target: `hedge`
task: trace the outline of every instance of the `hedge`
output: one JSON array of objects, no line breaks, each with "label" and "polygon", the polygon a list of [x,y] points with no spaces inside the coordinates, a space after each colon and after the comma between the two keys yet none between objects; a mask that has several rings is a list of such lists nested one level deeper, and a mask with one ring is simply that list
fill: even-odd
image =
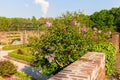
[{"label": "hedge", "polygon": [[5,46],[1,49],[6,50],[10,50],[22,48],[27,47],[24,45],[9,45]]},{"label": "hedge", "polygon": [[11,51],[8,55],[8,56],[22,60],[29,62],[31,62],[33,58],[33,56],[28,56],[19,54],[12,52]]}]

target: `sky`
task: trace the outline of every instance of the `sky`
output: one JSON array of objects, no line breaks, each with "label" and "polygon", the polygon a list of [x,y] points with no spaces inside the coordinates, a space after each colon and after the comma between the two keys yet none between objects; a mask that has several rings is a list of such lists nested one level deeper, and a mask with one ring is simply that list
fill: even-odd
[{"label": "sky", "polygon": [[10,17],[14,17],[31,18],[33,16],[37,17],[35,18],[46,17],[55,17],[59,16],[67,11],[73,12],[76,11],[80,11],[85,14],[88,15],[90,15],[97,11],[99,11],[105,9],[110,9],[114,7],[120,7],[120,0],[0,0],[0,16],[8,17],[12,18]]}]

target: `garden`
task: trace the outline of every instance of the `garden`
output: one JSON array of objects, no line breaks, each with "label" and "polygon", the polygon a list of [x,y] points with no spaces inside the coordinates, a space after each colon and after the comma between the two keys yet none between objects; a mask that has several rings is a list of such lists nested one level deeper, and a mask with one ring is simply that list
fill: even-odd
[{"label": "garden", "polygon": [[[13,50],[14,48],[14,51],[9,53],[8,56],[11,57],[25,61],[30,63],[34,66],[36,70],[41,70],[41,74],[50,76],[49,75],[53,74],[53,75],[57,73],[64,68],[78,59],[89,51],[103,52],[106,56],[106,65],[105,63],[106,71],[106,76],[109,77],[114,75],[115,73],[114,68],[116,51],[115,48],[111,42],[109,42],[109,40],[111,37],[112,33],[116,32],[116,31],[118,28],[118,23],[114,23],[113,16],[114,18],[114,14],[112,17],[99,17],[102,15],[100,14],[109,15],[107,14],[112,15],[113,13],[112,14],[113,9],[109,10],[110,11],[103,10],[99,12],[97,12],[90,16],[87,16],[79,12],[72,12],[74,13],[67,12],[61,16],[54,19],[47,19],[44,21],[43,19],[44,24],[42,27],[42,31],[44,31],[44,34],[38,37],[38,36],[33,37],[29,37],[28,42],[29,40],[29,43],[24,45],[18,45],[4,46],[3,49],[6,50]],[[7,76],[11,75],[15,73],[16,76],[20,73],[17,73],[16,74],[16,67],[14,67],[15,70],[13,70],[14,73],[10,73],[9,75],[4,72],[3,72],[3,74],[0,70],[0,74],[1,76],[5,74]]]},{"label": "garden", "polygon": [[11,52],[7,55],[10,57],[16,58],[16,59],[25,61],[29,63],[33,60],[34,57],[31,50],[29,46],[25,45],[8,45],[10,46],[5,46],[4,45],[3,50],[15,50]]}]

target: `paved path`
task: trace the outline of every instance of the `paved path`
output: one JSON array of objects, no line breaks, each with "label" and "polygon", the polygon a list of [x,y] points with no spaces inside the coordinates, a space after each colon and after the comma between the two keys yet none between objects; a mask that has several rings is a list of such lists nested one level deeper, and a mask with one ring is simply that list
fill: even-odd
[{"label": "paved path", "polygon": [[[37,80],[47,80],[47,77],[45,76],[41,76],[39,72],[40,71],[34,71],[32,66],[28,65],[18,62],[17,62],[13,60],[9,60],[12,62],[17,66],[18,66],[18,71],[20,71],[25,73],[33,77]],[[8,55],[9,52],[14,51],[12,50],[6,51],[0,50],[0,60],[3,60],[7,58],[2,57]]]},{"label": "paved path", "polygon": [[10,52],[14,50],[4,51],[0,49],[0,59],[5,59],[2,57],[8,55],[9,51]]}]

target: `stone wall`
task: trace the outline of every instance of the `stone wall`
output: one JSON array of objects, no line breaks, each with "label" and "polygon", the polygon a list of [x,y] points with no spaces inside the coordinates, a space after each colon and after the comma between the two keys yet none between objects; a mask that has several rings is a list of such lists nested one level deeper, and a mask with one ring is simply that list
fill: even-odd
[{"label": "stone wall", "polygon": [[55,75],[48,79],[49,80],[105,80],[105,54],[103,53],[93,52],[89,52],[86,54],[78,60],[68,66]]}]

